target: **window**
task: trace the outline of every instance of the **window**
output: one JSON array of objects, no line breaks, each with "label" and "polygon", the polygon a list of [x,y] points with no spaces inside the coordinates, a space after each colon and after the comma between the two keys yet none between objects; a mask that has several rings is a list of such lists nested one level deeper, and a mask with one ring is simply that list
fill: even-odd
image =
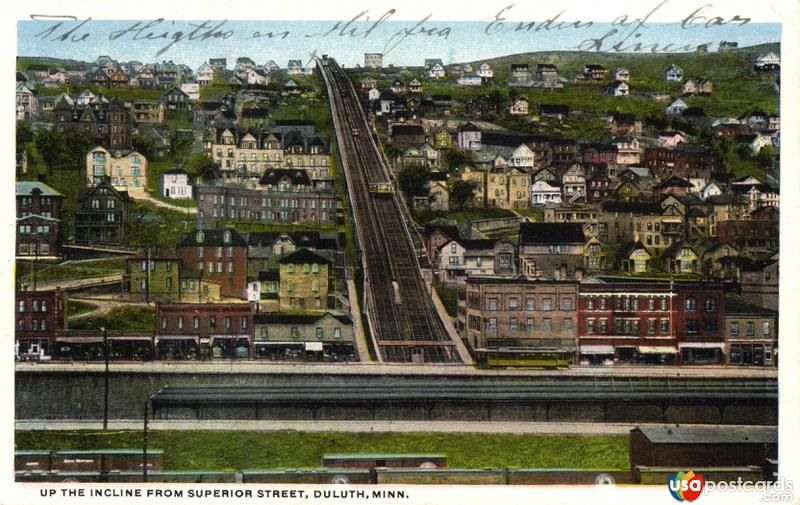
[{"label": "window", "polygon": [[770,334],[770,323],[767,321],[765,321],[761,323],[761,335],[764,336],[769,336]]},{"label": "window", "polygon": [[706,298],[705,301],[705,311],[710,312],[716,310],[716,299],[714,298]]},{"label": "window", "polygon": [[20,300],[18,306],[18,311],[21,312],[25,312],[25,302],[24,300]]},{"label": "window", "polygon": [[210,316],[209,319],[209,329],[215,330],[216,328],[216,317],[214,316]]},{"label": "window", "polygon": [[199,329],[200,323],[200,319],[198,316],[194,316],[192,325],[195,330]]},{"label": "window", "polygon": [[595,323],[594,319],[588,319],[587,322],[587,334],[591,335],[595,333]]},{"label": "window", "polygon": [[488,324],[487,329],[489,332],[496,333],[497,331],[497,319],[495,318],[489,318],[488,320]]},{"label": "window", "polygon": [[587,310],[593,310],[594,308],[594,299],[592,298],[587,298],[587,300],[586,304]]},{"label": "window", "polygon": [[606,299],[604,298],[600,298],[599,301],[600,310],[606,310]]},{"label": "window", "polygon": [[162,317],[161,320],[161,328],[162,330],[167,328],[167,317]]},{"label": "window", "polygon": [[717,328],[717,321],[714,319],[708,319],[704,321],[704,331],[707,332],[716,332]]},{"label": "window", "polygon": [[488,310],[491,311],[497,311],[498,309],[498,299],[496,298],[489,298],[488,301]]},{"label": "window", "polygon": [[231,329],[231,317],[229,316],[225,316],[224,319],[224,327],[226,330]]},{"label": "window", "polygon": [[291,337],[294,339],[299,339],[299,332],[298,327],[292,327],[291,330]]},{"label": "window", "polygon": [[509,300],[509,310],[518,310],[518,298],[514,297],[510,297]]},{"label": "window", "polygon": [[607,333],[607,320],[605,319],[600,319],[599,322],[599,333],[603,334]]},{"label": "window", "polygon": [[533,333],[535,328],[535,323],[533,318],[527,318],[526,321],[526,329],[528,333]]},{"label": "window", "polygon": [[340,339],[341,337],[341,329],[339,328],[334,328],[334,338],[336,339]]},{"label": "window", "polygon": [[544,318],[542,321],[542,330],[546,332],[548,332],[552,330],[552,320],[549,318]]},{"label": "window", "polygon": [[544,298],[542,302],[542,310],[545,311],[552,311],[552,299],[548,298]]},{"label": "window", "polygon": [[320,327],[317,327],[316,330],[316,338],[319,339],[323,339],[324,337],[324,329]]},{"label": "window", "polygon": [[730,327],[730,335],[736,338],[739,334],[739,323],[737,322],[731,322]]},{"label": "window", "polygon": [[569,311],[573,310],[573,302],[571,298],[565,297],[566,298],[562,298],[562,304],[561,309],[565,311]]},{"label": "window", "polygon": [[531,312],[535,310],[535,306],[534,299],[532,298],[527,298],[525,301],[525,309],[527,312]]},{"label": "window", "polygon": [[693,319],[687,319],[685,325],[686,329],[686,333],[691,334],[695,334],[698,332],[697,321]]},{"label": "window", "polygon": [[509,322],[509,331],[511,332],[515,332],[519,330],[519,326],[518,319],[516,318],[511,318]]},{"label": "window", "polygon": [[184,324],[184,320],[183,316],[179,316],[177,320],[177,325],[178,329],[183,329]]},{"label": "window", "polygon": [[746,335],[749,336],[754,336],[754,323],[751,321],[747,321],[746,324]]},{"label": "window", "polygon": [[667,299],[666,297],[662,297],[660,301],[660,310],[662,311],[666,311],[667,309]]},{"label": "window", "polygon": [[648,310],[651,311],[655,311],[655,299],[651,298],[649,299],[648,300]]},{"label": "window", "polygon": [[459,258],[456,256],[450,256],[449,259],[449,265],[452,266],[458,266],[459,264]]},{"label": "window", "polygon": [[246,316],[242,316],[240,320],[240,329],[242,330],[246,330],[248,327],[248,320]]},{"label": "window", "polygon": [[571,331],[573,327],[573,322],[572,318],[564,318],[562,324],[562,330],[565,331]]},{"label": "window", "polygon": [[668,319],[662,319],[660,322],[660,330],[662,335],[668,335],[670,331],[670,324]]},{"label": "window", "polygon": [[697,307],[697,302],[696,298],[692,297],[688,297],[685,301],[685,309],[688,311],[695,311]]},{"label": "window", "polygon": [[452,243],[451,246],[451,254],[456,254],[457,252],[457,245],[456,243]]}]

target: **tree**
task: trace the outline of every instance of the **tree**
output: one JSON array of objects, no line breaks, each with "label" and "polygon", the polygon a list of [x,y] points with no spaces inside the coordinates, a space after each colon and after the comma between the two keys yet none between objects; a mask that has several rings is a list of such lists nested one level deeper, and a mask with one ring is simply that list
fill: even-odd
[{"label": "tree", "polygon": [[400,188],[408,197],[419,196],[423,194],[429,178],[429,170],[427,167],[417,166],[410,166],[402,169],[398,174],[398,180]]},{"label": "tree", "polygon": [[16,151],[23,151],[28,143],[32,142],[34,138],[34,134],[30,126],[27,122],[22,121],[18,121],[16,128]]},{"label": "tree", "polygon": [[499,90],[495,89],[488,97],[489,103],[494,106],[495,113],[499,114],[501,110],[504,99],[502,94]]},{"label": "tree", "polygon": [[645,116],[644,120],[646,124],[652,127],[657,130],[662,130],[666,129],[669,123],[667,119],[663,114],[657,113],[652,113]]},{"label": "tree", "polygon": [[466,205],[474,195],[476,185],[474,182],[458,179],[451,184],[449,190],[449,199],[459,210],[463,210]]},{"label": "tree", "polygon": [[64,136],[59,132],[53,129],[39,130],[35,135],[34,141],[35,145],[45,164],[48,168],[49,175],[53,175],[53,169],[57,166],[63,165],[68,157],[66,144]]},{"label": "tree", "polygon": [[472,161],[472,152],[463,151],[456,149],[449,149],[444,152],[443,159],[446,170],[451,173],[456,169],[461,166]]},{"label": "tree", "polygon": [[85,154],[98,143],[88,133],[77,130],[69,130],[63,134],[67,153],[65,163],[73,167],[79,172],[85,165]]},{"label": "tree", "polygon": [[149,138],[141,134],[137,134],[132,136],[131,143],[132,147],[146,158],[149,160],[153,160],[153,149],[154,145],[153,141]]},{"label": "tree", "polygon": [[190,158],[186,164],[186,172],[205,179],[212,179],[214,176],[214,170],[217,166],[210,157],[202,153],[197,153]]}]

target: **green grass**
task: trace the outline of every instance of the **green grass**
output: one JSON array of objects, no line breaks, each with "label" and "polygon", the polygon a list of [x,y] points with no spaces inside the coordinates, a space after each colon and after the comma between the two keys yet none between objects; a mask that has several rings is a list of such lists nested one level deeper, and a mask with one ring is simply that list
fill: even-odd
[{"label": "green grass", "polygon": [[128,210],[128,219],[126,223],[126,243],[131,246],[139,247],[152,246],[162,246],[174,249],[178,242],[182,233],[194,228],[194,216],[183,212],[157,207],[148,202],[138,201],[130,204]]},{"label": "green grass", "polygon": [[123,272],[125,268],[125,258],[106,258],[94,260],[76,262],[70,261],[54,264],[23,262],[17,262],[16,271],[18,281],[27,282],[32,282],[35,271],[36,282],[44,282],[85,278],[110,275]]},{"label": "green grass", "polygon": [[460,224],[471,221],[495,218],[506,218],[516,216],[510,211],[505,209],[493,208],[470,208],[459,211],[431,211],[427,210],[413,211],[412,216],[417,223],[424,224],[435,219],[448,219],[457,221]]},{"label": "green grass", "polygon": [[75,316],[83,314],[90,312],[96,308],[96,305],[84,302],[72,300],[68,300],[67,305],[67,312],[68,316]]},{"label": "green grass", "polygon": [[104,326],[107,330],[117,330],[131,332],[145,332],[151,335],[155,327],[155,307],[119,306],[106,313],[101,315],[82,318],[69,324],[70,329],[75,330],[96,330]]},{"label": "green grass", "polygon": [[[163,461],[165,470],[219,470],[281,468],[319,468],[322,455],[326,453],[444,453],[448,458],[448,467],[455,468],[569,468],[582,469],[599,468],[624,470],[629,467],[627,436],[586,436],[482,434],[398,433],[343,433],[210,431],[202,432],[180,431],[150,431],[148,447],[164,450]],[[69,449],[140,448],[142,443],[141,431],[96,432],[76,431],[16,431],[15,449]]]},{"label": "green grass", "polygon": [[166,112],[165,124],[170,131],[174,132],[179,129],[193,129],[193,121],[191,112],[178,110],[170,110]]},{"label": "green grass", "polygon": [[457,288],[448,288],[436,282],[434,286],[439,297],[448,314],[452,317],[457,317]]}]

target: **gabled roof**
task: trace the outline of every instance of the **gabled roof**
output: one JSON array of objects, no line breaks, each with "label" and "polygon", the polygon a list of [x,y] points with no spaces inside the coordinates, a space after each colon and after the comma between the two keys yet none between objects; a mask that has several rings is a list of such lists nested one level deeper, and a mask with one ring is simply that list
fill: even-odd
[{"label": "gabled roof", "polygon": [[585,243],[585,237],[582,225],[577,223],[520,223],[519,244],[524,245],[570,244]]},{"label": "gabled roof", "polygon": [[38,190],[42,196],[49,196],[62,197],[64,196],[53,188],[44,183],[36,181],[18,181],[16,184],[16,196],[26,196],[31,195],[34,190]]},{"label": "gabled roof", "polygon": [[276,185],[285,178],[288,178],[292,184],[309,186],[311,185],[311,181],[306,170],[298,169],[267,169],[264,173],[260,181],[260,185]]},{"label": "gabled roof", "polygon": [[330,264],[331,262],[326,258],[306,248],[302,248],[280,259],[280,264]]},{"label": "gabled roof", "polygon": [[640,240],[635,242],[630,242],[626,244],[623,250],[622,255],[624,257],[629,257],[634,251],[639,250],[644,250],[650,256],[650,252],[644,245]]},{"label": "gabled roof", "polygon": [[336,314],[329,312],[322,314],[307,314],[285,313],[262,313],[254,315],[254,324],[288,324],[301,325],[306,324],[310,325],[315,324],[320,320],[328,316],[332,317],[341,323],[347,325],[353,324],[351,320],[347,315]]}]

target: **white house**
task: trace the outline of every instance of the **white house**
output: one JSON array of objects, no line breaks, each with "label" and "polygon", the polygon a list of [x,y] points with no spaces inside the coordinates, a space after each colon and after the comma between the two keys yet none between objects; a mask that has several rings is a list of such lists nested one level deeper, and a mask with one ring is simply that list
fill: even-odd
[{"label": "white house", "polygon": [[705,200],[712,196],[720,195],[723,193],[721,185],[717,182],[712,180],[713,181],[708,182],[704,188],[700,191],[700,195],[703,200]]},{"label": "white house", "polygon": [[476,74],[471,73],[461,75],[457,80],[457,85],[462,87],[479,86],[483,83],[482,78]]},{"label": "white house", "polygon": [[537,205],[544,205],[550,203],[557,204],[562,202],[561,187],[544,180],[539,180],[530,185],[530,203],[532,206]]},{"label": "white house", "polygon": [[213,67],[206,62],[204,62],[198,69],[196,73],[197,75],[197,80],[198,84],[202,87],[210,86],[212,84],[214,75]]},{"label": "white house", "polygon": [[376,88],[371,88],[368,92],[368,99],[371,101],[375,101],[379,99],[381,95],[381,92]]},{"label": "white house", "polygon": [[534,167],[536,160],[534,151],[527,145],[523,143],[516,148],[508,160],[508,166],[511,167],[523,169],[528,171]]},{"label": "white house", "polygon": [[193,189],[191,177],[185,171],[178,169],[162,172],[162,196],[166,198],[175,199],[191,199],[193,196]]},{"label": "white house", "polygon": [[630,72],[627,68],[619,68],[615,70],[614,76],[614,80],[624,82],[628,82],[630,78]]},{"label": "white house", "polygon": [[629,96],[629,85],[624,81],[616,80],[603,87],[603,92],[608,96],[620,97],[624,97]]},{"label": "white house", "polygon": [[188,96],[190,100],[195,101],[199,100],[199,89],[200,85],[196,82],[185,82],[180,85],[180,90]]},{"label": "white house", "polygon": [[658,142],[660,147],[669,148],[673,148],[678,146],[679,144],[688,142],[688,140],[683,133],[678,131],[669,130],[665,131],[658,132]]},{"label": "white house", "polygon": [[757,58],[754,64],[754,68],[757,70],[774,70],[780,67],[780,57],[773,52],[770,52]]},{"label": "white house", "polygon": [[434,79],[440,79],[445,77],[446,73],[443,65],[437,63],[429,68],[428,72],[429,78]]},{"label": "white house", "polygon": [[665,113],[669,115],[682,115],[684,111],[688,108],[688,104],[680,98],[674,100],[670,105],[665,108]]},{"label": "white house", "polygon": [[509,114],[513,116],[524,116],[528,114],[529,110],[529,102],[524,98],[520,97],[515,100],[512,103],[509,107]]},{"label": "white house", "polygon": [[96,95],[89,90],[85,90],[79,94],[76,99],[77,106],[83,106],[87,105],[92,102]]},{"label": "white house", "polygon": [[264,86],[269,84],[269,78],[263,70],[254,69],[250,69],[246,71],[246,80],[249,85],[260,85]]},{"label": "white house", "polygon": [[287,74],[291,75],[295,75],[302,74],[303,72],[302,64],[300,60],[289,60],[287,67]]},{"label": "white house", "polygon": [[664,78],[669,82],[680,82],[683,78],[683,70],[675,64],[671,64],[664,72]]},{"label": "white house", "polygon": [[489,79],[493,77],[493,71],[488,63],[481,63],[477,72],[477,75],[483,79]]}]

